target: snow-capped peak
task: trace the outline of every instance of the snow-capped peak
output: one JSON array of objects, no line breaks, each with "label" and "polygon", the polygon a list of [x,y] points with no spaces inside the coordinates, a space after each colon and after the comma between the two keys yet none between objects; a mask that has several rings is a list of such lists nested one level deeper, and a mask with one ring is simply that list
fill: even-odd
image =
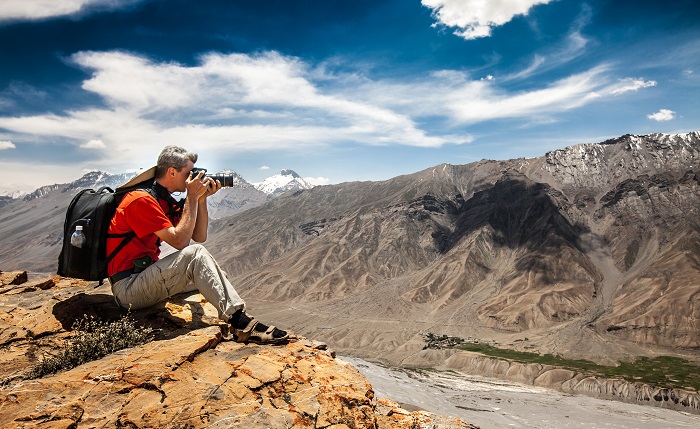
[{"label": "snow-capped peak", "polygon": [[283,176],[290,176],[294,178],[301,178],[297,173],[290,169],[282,169],[278,175]]},{"label": "snow-capped peak", "polygon": [[114,189],[115,188],[128,181],[132,175],[127,173],[117,174],[112,174],[101,171],[92,171],[87,173],[79,179],[68,184],[67,190],[79,190],[87,188],[92,188],[96,189],[102,186],[108,186]]},{"label": "snow-capped peak", "polygon": [[0,197],[4,197],[12,199],[16,199],[21,198],[28,194],[28,191],[18,189],[24,185],[18,184],[14,184],[3,187],[0,187]]},{"label": "snow-capped peak", "polygon": [[309,189],[313,188],[313,185],[309,183],[298,175],[297,173],[290,169],[283,169],[278,173],[264,180],[263,182],[254,184],[255,188],[267,194],[276,195],[292,190]]}]

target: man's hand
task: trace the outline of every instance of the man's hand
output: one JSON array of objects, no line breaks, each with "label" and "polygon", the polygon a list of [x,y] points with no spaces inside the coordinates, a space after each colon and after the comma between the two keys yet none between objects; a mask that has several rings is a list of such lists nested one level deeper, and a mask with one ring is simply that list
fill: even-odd
[{"label": "man's hand", "polygon": [[206,185],[206,190],[205,194],[201,197],[199,198],[203,198],[205,199],[210,196],[213,195],[221,189],[221,184],[219,180],[215,180],[209,177],[206,177],[203,181],[207,186]]},{"label": "man's hand", "polygon": [[[205,172],[201,170],[197,175],[193,177],[191,171],[188,178],[186,181],[187,195],[191,197],[196,200],[203,197],[207,194],[208,190],[207,184],[203,181]],[[210,181],[212,179],[206,178]]]}]

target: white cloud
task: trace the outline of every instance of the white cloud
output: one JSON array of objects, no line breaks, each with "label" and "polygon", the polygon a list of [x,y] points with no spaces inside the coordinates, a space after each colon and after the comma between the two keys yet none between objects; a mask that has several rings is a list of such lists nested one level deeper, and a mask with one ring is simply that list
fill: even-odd
[{"label": "white cloud", "polygon": [[642,78],[625,78],[620,80],[618,84],[613,87],[610,94],[617,95],[631,91],[636,91],[642,88],[646,88],[656,86],[657,82],[652,80],[646,81]]},{"label": "white cloud", "polygon": [[330,183],[330,179],[322,177],[315,177],[317,178],[311,177],[307,177],[302,179],[306,181],[306,182],[314,186],[319,186],[326,185]]},{"label": "white cloud", "polygon": [[265,165],[262,166],[258,168],[261,170],[269,170],[270,168],[269,166]]},{"label": "white cloud", "polygon": [[568,77],[555,82],[545,88],[532,90],[514,94],[508,93],[484,82],[474,82],[461,88],[449,95],[446,105],[452,112],[455,119],[465,123],[472,123],[494,119],[511,118],[527,118],[534,115],[552,114],[572,109],[586,104],[601,96],[597,93],[602,87],[604,68],[597,68],[589,71]]},{"label": "white cloud", "polygon": [[546,4],[553,0],[422,0],[423,5],[433,10],[433,16],[439,23],[448,27],[454,27],[458,28],[455,34],[468,40],[490,36],[493,27],[500,26],[510,21],[517,15],[526,15],[532,7],[541,4]]},{"label": "white cloud", "polygon": [[309,63],[273,52],[251,55],[210,53],[193,66],[157,61],[124,52],[80,52],[72,59],[91,73],[81,86],[104,100],[105,106],[24,117],[0,117],[3,140],[49,143],[53,141],[85,148],[104,149],[109,144],[109,157],[104,157],[103,150],[95,150],[88,167],[123,172],[138,159],[153,160],[166,144],[182,145],[203,154],[312,149],[317,150],[340,144],[429,147],[470,143],[474,138],[464,129],[470,125],[491,120],[519,119],[528,124],[552,122],[560,113],[624,92],[651,86],[651,81],[636,79],[613,80],[611,66],[601,66],[541,86],[514,92],[499,84],[500,79],[484,80],[456,70],[437,71],[408,81],[378,80],[362,77],[323,73]]},{"label": "white cloud", "polygon": [[541,70],[541,66],[542,66],[548,61],[542,56],[536,54],[533,59],[530,65],[524,69],[519,71],[514,74],[505,77],[505,80],[519,80],[527,78],[536,72],[536,71]]},{"label": "white cloud", "polygon": [[108,146],[102,141],[98,139],[93,139],[79,146],[82,148],[91,149],[104,149]]},{"label": "white cloud", "polygon": [[[312,80],[315,73],[308,65],[295,58],[283,56],[273,51],[255,55],[234,54],[226,55],[213,53],[201,57],[199,66],[189,67],[174,63],[154,63],[149,59],[122,52],[81,52],[72,57],[77,64],[93,71],[92,77],[83,83],[83,88],[100,95],[115,112],[151,119],[162,126],[170,122],[172,126],[182,129],[182,118],[188,118],[192,125],[187,130],[211,135],[236,131],[234,135],[228,134],[224,139],[235,147],[237,142],[249,146],[253,143],[247,139],[246,124],[257,132],[271,133],[271,141],[297,145],[318,144],[334,137],[375,144],[395,143],[416,146],[438,146],[453,142],[443,138],[430,137],[417,128],[412,118],[390,109],[353,99],[352,93],[326,94],[319,90]],[[309,129],[307,138],[295,136],[296,131],[286,134],[289,130]],[[178,112],[178,118],[173,118],[173,112]],[[308,139],[318,135],[318,141]]]},{"label": "white cloud", "polygon": [[4,0],[0,2],[0,21],[7,20],[37,20],[63,16],[72,15],[84,12],[90,8],[118,9],[142,0]]},{"label": "white cloud", "polygon": [[662,121],[669,121],[674,119],[675,117],[676,112],[673,111],[668,109],[661,109],[657,112],[652,114],[647,115],[647,118],[657,121],[661,122]]},{"label": "white cloud", "polygon": [[16,147],[17,146],[10,141],[0,141],[0,150],[15,149]]},{"label": "white cloud", "polygon": [[560,41],[549,46],[543,51],[535,54],[531,63],[528,67],[513,74],[503,77],[502,81],[518,80],[527,78],[537,73],[541,73],[555,69],[583,55],[589,43],[589,39],[583,35],[583,30],[592,21],[592,12],[590,6],[583,4],[581,7],[581,11],[577,17],[573,22],[566,37],[563,37]]},{"label": "white cloud", "polygon": [[462,126],[494,120],[520,118],[530,123],[542,123],[553,122],[549,116],[580,107],[613,95],[613,91],[621,89],[619,82],[611,83],[610,66],[602,65],[581,73],[573,75],[550,83],[546,86],[515,92],[507,91],[493,81],[471,80],[467,74],[454,71],[438,73],[433,73],[430,77],[410,82],[392,84],[385,82],[372,82],[355,89],[356,94],[375,104],[387,106],[416,118],[438,114],[451,126]]}]

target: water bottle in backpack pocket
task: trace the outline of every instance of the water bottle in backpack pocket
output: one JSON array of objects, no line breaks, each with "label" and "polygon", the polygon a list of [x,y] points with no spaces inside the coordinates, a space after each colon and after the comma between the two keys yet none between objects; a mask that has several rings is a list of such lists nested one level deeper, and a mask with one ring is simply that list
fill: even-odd
[{"label": "water bottle in backpack pocket", "polygon": [[79,219],[74,222],[72,228],[73,232],[70,237],[70,246],[68,250],[70,253],[68,260],[69,261],[68,268],[70,272],[80,272],[84,270],[86,265],[89,266],[91,263],[91,254],[92,250],[90,244],[89,236],[91,237],[93,233],[90,219]]},{"label": "water bottle in backpack pocket", "polygon": [[71,236],[71,245],[76,247],[81,248],[84,246],[86,240],[85,235],[83,231],[83,225],[76,225],[73,233]]}]

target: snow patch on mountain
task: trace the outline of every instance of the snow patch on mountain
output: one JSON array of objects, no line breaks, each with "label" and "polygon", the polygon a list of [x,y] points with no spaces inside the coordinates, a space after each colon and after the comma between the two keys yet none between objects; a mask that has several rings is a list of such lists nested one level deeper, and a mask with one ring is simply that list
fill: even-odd
[{"label": "snow patch on mountain", "polygon": [[291,190],[299,190],[310,189],[315,186],[302,178],[295,172],[289,169],[283,169],[277,174],[267,178],[262,182],[254,184],[255,188],[269,195],[278,195]]},{"label": "snow patch on mountain", "polygon": [[26,195],[27,195],[28,191],[23,191],[18,189],[19,186],[15,186],[14,188],[9,188],[9,187],[5,190],[0,190],[0,197],[5,197],[11,199],[15,199],[20,198]]},{"label": "snow patch on mountain", "polygon": [[66,189],[66,191],[79,190],[90,188],[96,189],[103,186],[107,186],[113,189],[127,182],[134,175],[129,173],[117,174],[112,174],[100,171],[92,171],[89,172],[79,179],[70,183]]},{"label": "snow patch on mountain", "polygon": [[8,183],[4,184],[0,184],[0,197],[7,197],[11,199],[17,199],[23,197],[34,190],[33,186],[22,183]]},{"label": "snow patch on mountain", "polygon": [[80,178],[67,184],[56,184],[43,186],[24,196],[22,200],[27,201],[40,198],[57,189],[62,189],[62,192],[75,193],[86,188],[98,189],[104,186],[114,189],[128,181],[134,175],[130,173],[112,174],[100,171],[90,171]]}]

